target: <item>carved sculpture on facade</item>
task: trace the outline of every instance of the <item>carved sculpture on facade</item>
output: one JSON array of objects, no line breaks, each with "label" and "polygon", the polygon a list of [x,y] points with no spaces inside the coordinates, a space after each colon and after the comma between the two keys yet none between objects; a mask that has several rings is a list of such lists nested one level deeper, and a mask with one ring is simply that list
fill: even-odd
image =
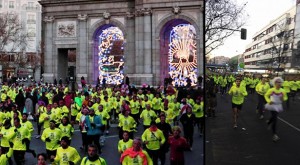
[{"label": "carved sculpture on facade", "polygon": [[78,20],[82,21],[86,21],[88,17],[87,14],[78,14]]},{"label": "carved sculpture on facade", "polygon": [[152,12],[151,8],[147,8],[143,10],[143,14],[146,16],[147,15],[151,15],[152,13]]},{"label": "carved sculpture on facade", "polygon": [[172,12],[175,14],[179,14],[181,12],[180,7],[176,5],[175,7],[174,5]]},{"label": "carved sculpture on facade", "polygon": [[111,15],[109,12],[105,11],[103,14],[103,18],[106,19],[110,19]]},{"label": "carved sculpture on facade", "polygon": [[152,13],[152,9],[150,8],[143,8],[139,9],[136,9],[135,11],[135,15],[136,17],[143,16],[151,15]]},{"label": "carved sculpture on facade", "polygon": [[63,22],[58,22],[57,25],[57,37],[76,37],[76,22],[74,21],[65,21]]},{"label": "carved sculpture on facade", "polygon": [[52,16],[45,16],[44,18],[44,22],[49,22],[49,23],[54,21],[55,18]]},{"label": "carved sculpture on facade", "polygon": [[128,20],[129,19],[134,18],[135,14],[136,13],[128,12],[130,11],[126,12],[126,16]]}]

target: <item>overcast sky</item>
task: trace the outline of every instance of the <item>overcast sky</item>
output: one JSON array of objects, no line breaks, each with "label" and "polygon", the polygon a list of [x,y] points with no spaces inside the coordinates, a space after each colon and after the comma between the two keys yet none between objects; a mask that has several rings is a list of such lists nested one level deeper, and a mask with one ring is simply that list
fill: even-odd
[{"label": "overcast sky", "polygon": [[238,3],[248,2],[246,7],[246,11],[249,16],[248,15],[248,20],[245,27],[243,27],[247,29],[247,40],[241,40],[240,38],[240,34],[241,33],[237,32],[232,36],[225,41],[225,44],[218,49],[212,52],[213,57],[216,56],[222,56],[231,57],[236,55],[241,54],[244,52],[246,45],[247,45],[252,42],[251,41],[254,34],[269,23],[271,20],[275,19],[291,8],[295,5],[296,5],[296,0],[238,0]]}]

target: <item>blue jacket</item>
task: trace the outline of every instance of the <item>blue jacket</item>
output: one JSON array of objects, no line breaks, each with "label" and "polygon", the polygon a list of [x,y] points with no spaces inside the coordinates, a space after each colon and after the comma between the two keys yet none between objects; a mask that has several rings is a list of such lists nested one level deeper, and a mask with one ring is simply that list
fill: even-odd
[{"label": "blue jacket", "polygon": [[85,120],[86,124],[87,131],[87,135],[100,135],[102,133],[100,129],[101,125],[102,127],[102,122],[100,116],[96,115],[94,115],[94,117],[93,124],[94,122],[96,126],[94,127],[93,128],[91,124],[91,120],[90,117],[92,117],[88,115]]}]

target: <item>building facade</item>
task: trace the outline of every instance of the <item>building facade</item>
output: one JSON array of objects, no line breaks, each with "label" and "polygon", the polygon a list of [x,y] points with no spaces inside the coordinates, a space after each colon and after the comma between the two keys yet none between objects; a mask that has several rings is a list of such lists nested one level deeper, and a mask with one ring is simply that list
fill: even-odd
[{"label": "building facade", "polygon": [[[0,14],[5,15],[8,13],[17,15],[19,20],[25,25],[24,31],[28,32],[28,37],[26,42],[26,48],[24,51],[24,55],[29,56],[40,56],[41,44],[41,6],[38,2],[38,0],[0,0]],[[8,53],[1,53],[1,55],[10,56],[6,58],[0,58],[8,60],[9,65],[3,67],[3,76],[10,77],[10,76],[21,77],[26,77],[29,75],[34,76],[37,81],[40,77],[40,64],[34,65],[30,65],[30,63],[24,68],[20,69],[16,66],[15,61],[16,57],[15,56],[16,52],[22,51],[17,49],[11,52],[10,44],[6,46],[9,46],[0,51],[5,51]]]},{"label": "building facade", "polygon": [[296,18],[295,22],[294,39],[293,48],[292,63],[293,69],[288,70],[291,72],[298,73],[300,73],[300,1],[298,0],[297,0],[296,5],[296,14],[295,18]]},{"label": "building facade", "polygon": [[288,71],[294,68],[292,60],[294,36],[294,31],[296,20],[295,21],[296,11],[296,5],[277,18],[271,21],[270,23],[260,30],[253,36],[252,41],[245,49],[244,56],[245,72],[256,72],[271,73],[277,72]]},{"label": "building facade", "polygon": [[221,56],[217,56],[215,57],[211,59],[210,58],[210,63],[215,64],[228,64],[228,63],[230,59],[229,57]]},{"label": "building facade", "polygon": [[[43,38],[45,45],[44,50],[44,72],[43,76],[46,81],[51,82],[55,79],[61,78],[64,79],[74,75],[79,82],[82,76],[90,83],[96,83],[99,78],[100,84],[104,78],[107,84],[121,84],[126,74],[130,78],[130,83],[139,84],[159,85],[163,83],[164,78],[171,76],[176,82],[179,85],[184,83],[184,78],[189,78],[193,80],[199,75],[203,74],[203,0],[101,0],[97,1],[87,0],[78,1],[74,0],[41,0],[40,3],[43,8],[42,19],[43,17]],[[67,57],[69,51],[76,52],[76,58],[75,62],[70,62]]]}]

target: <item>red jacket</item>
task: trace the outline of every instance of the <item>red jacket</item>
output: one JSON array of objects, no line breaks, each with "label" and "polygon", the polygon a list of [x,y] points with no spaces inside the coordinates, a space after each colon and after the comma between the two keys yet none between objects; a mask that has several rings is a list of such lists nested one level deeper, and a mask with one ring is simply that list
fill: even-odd
[{"label": "red jacket", "polygon": [[182,137],[176,138],[174,136],[170,136],[172,137],[169,137],[168,142],[170,145],[170,157],[171,161],[184,162],[184,151],[188,150],[190,148],[185,138]]}]

